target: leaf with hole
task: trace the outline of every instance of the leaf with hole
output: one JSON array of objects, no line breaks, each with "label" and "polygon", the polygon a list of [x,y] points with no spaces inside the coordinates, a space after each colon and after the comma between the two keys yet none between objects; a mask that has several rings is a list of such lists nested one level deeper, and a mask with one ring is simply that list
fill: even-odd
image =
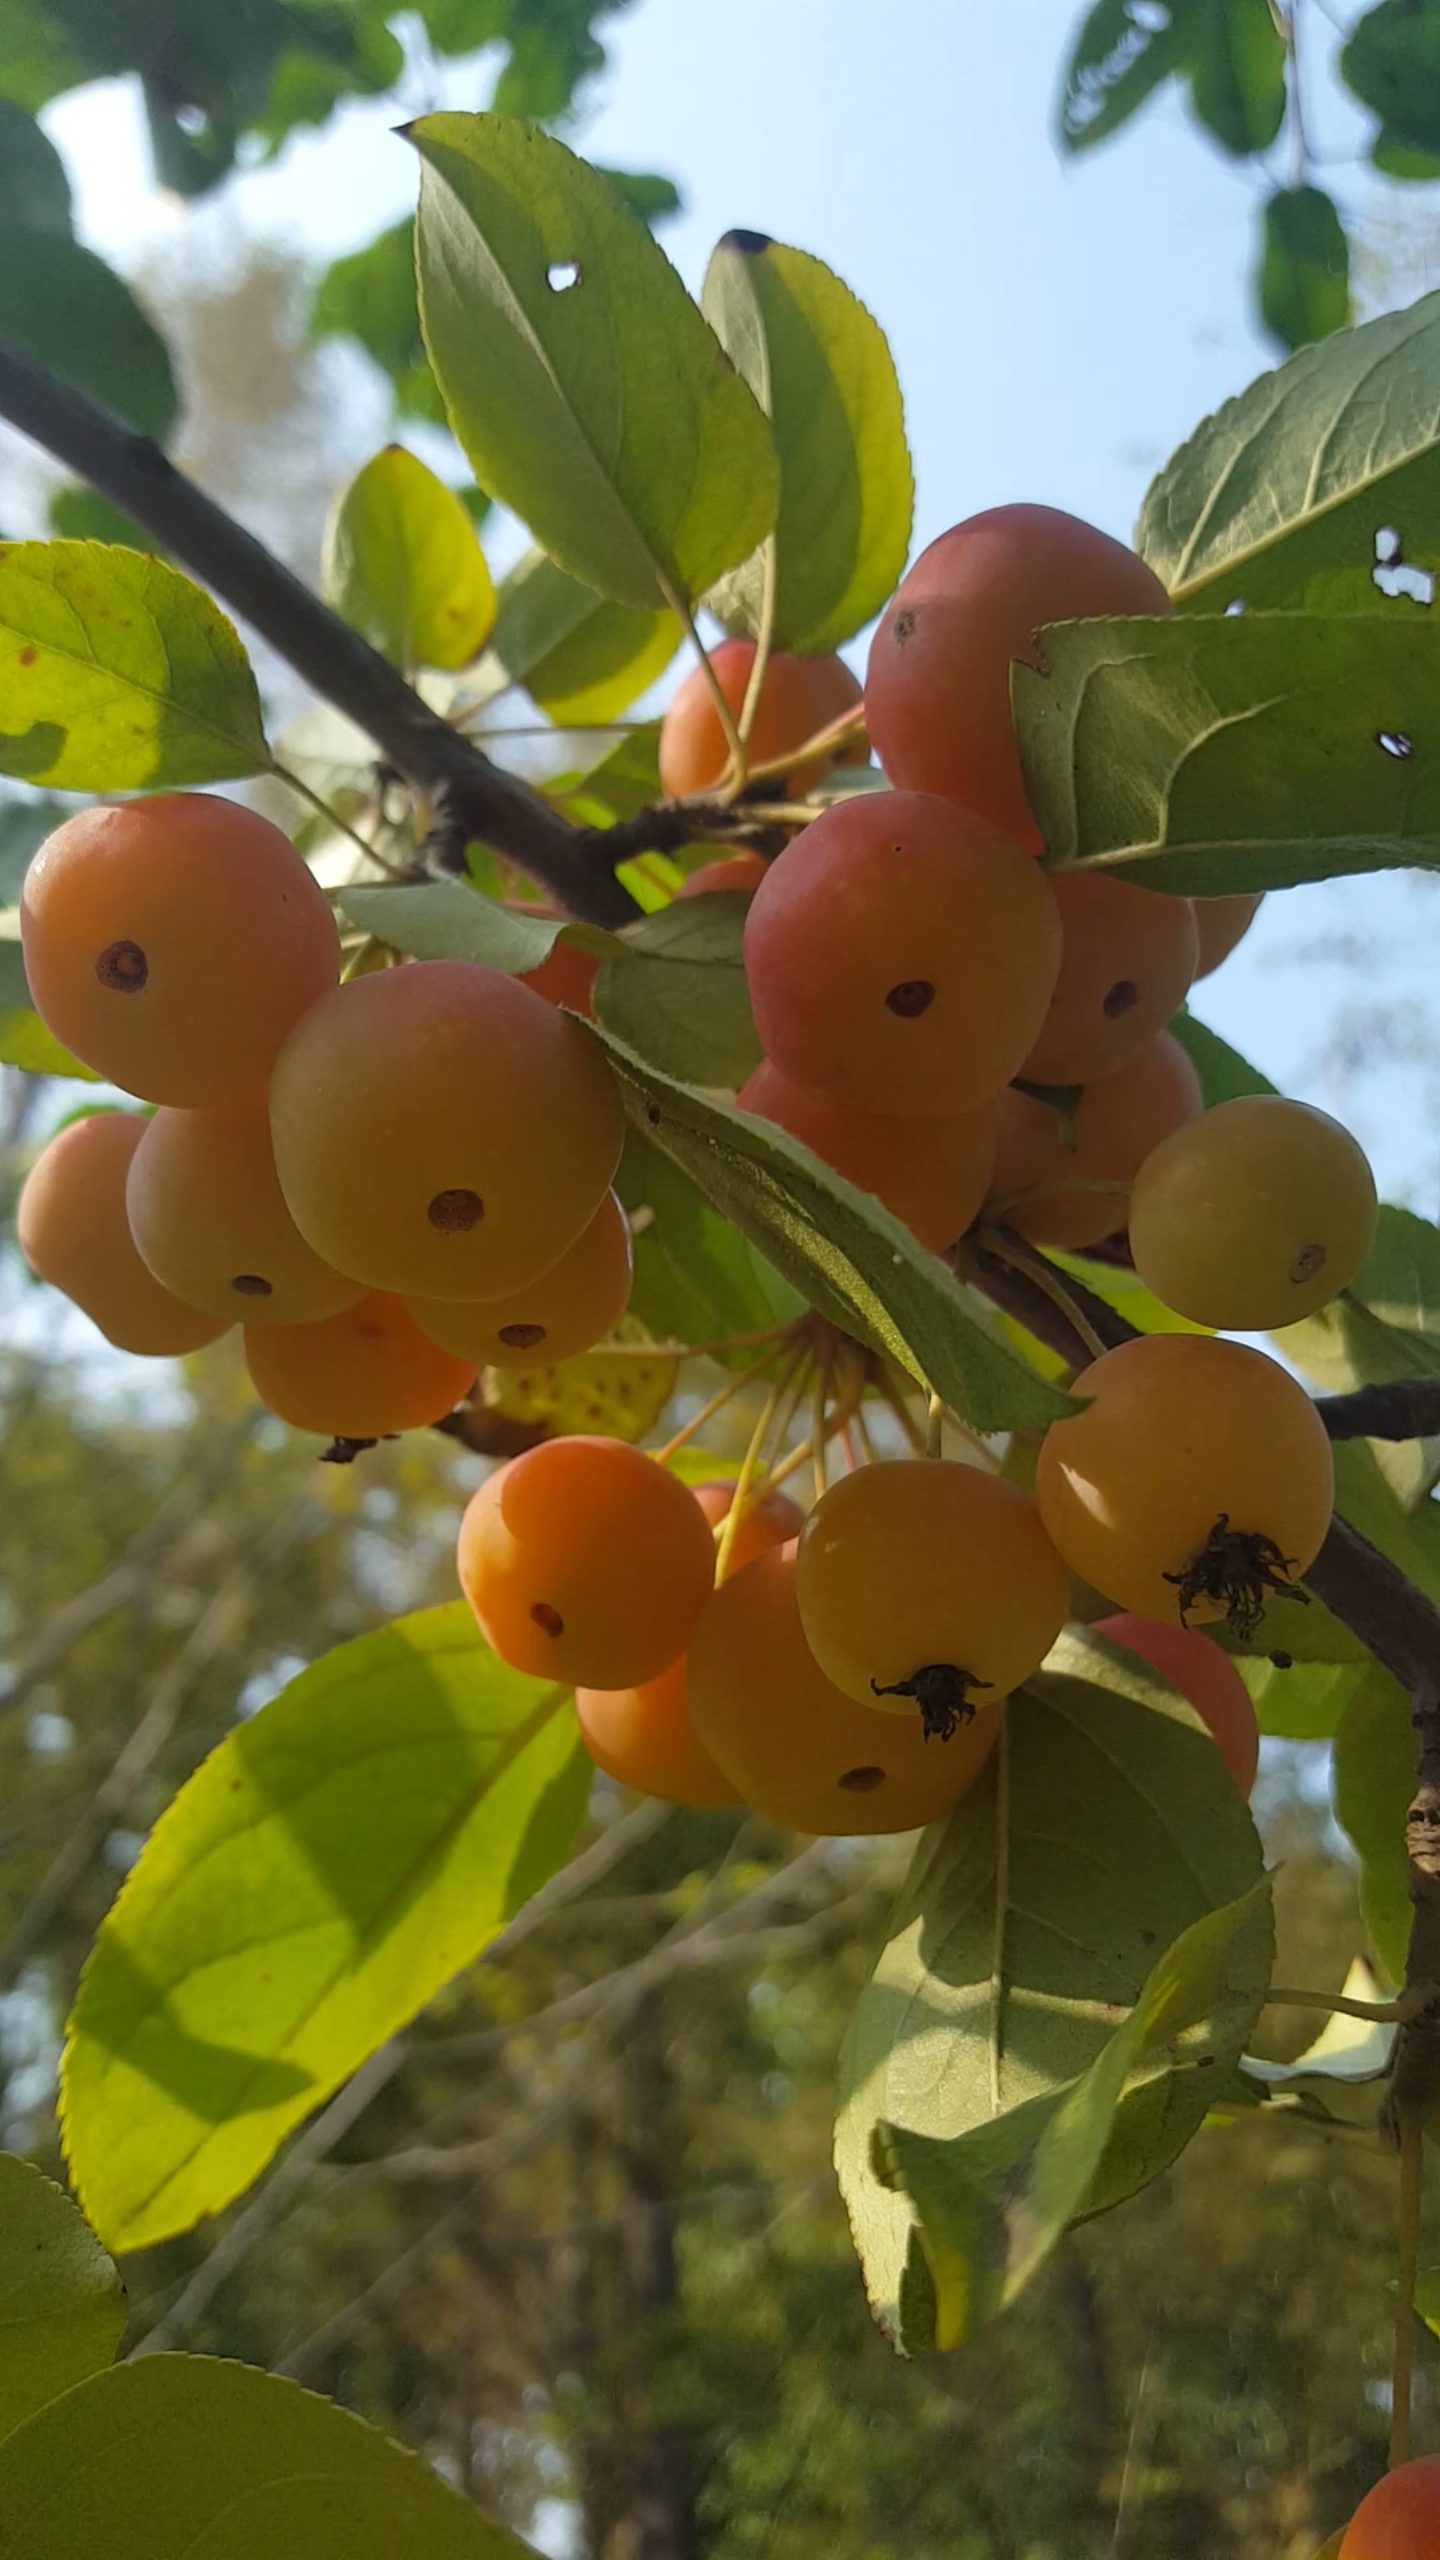
[{"label": "leaf with hole", "polygon": [[603,178],[553,138],[495,115],[433,114],[407,129],[424,161],[417,235],[421,309],[427,344],[454,426],[481,486],[512,509],[562,568],[616,602],[653,609],[696,598],[753,551],[775,520],[778,474],[768,423],[647,229]]},{"label": "leaf with hole", "polygon": [[1038,1376],[991,1328],[945,1263],[922,1247],[878,1201],[847,1183],[784,1131],[705,1096],[650,1067],[611,1033],[602,1033],[632,1123],[691,1178],[704,1196],[819,1313],[887,1355],[980,1431],[1046,1424],[1074,1409],[1069,1398]]},{"label": "leaf with hole", "polygon": [[127,2318],[124,2290],[114,2265],[69,2197],[28,2161],[0,2153],[0,2440],[60,2394],[112,2362]]},{"label": "leaf with hole", "polygon": [[1440,555],[1440,304],[1438,291],[1410,306],[1304,348],[1204,421],[1166,464],[1145,496],[1136,544],[1183,611],[1217,613],[1229,606],[1374,613],[1406,620],[1431,599]]},{"label": "leaf with hole", "polygon": [[0,545],[0,772],[59,789],[112,793],[180,788],[257,773],[269,765],[254,675],[234,627],[203,591],[160,559],[94,543],[61,541]]},{"label": "leaf with hole", "polygon": [[551,1435],[596,1434],[634,1443],[652,1430],[675,1392],[679,1370],[679,1357],[645,1341],[640,1328],[623,1320],[618,1333],[637,1336],[551,1366],[522,1371],[488,1371],[484,1377],[486,1408],[518,1422],[542,1424]]},{"label": "leaf with hole", "polygon": [[767,541],[714,589],[707,602],[729,631],[758,637],[766,619],[767,585],[773,574],[772,638],[776,648],[805,654],[836,649],[878,613],[904,573],[913,513],[913,481],[900,389],[885,335],[864,305],[821,260],[752,232],[728,233],[710,258],[701,307],[770,422],[781,476],[778,515]]},{"label": "leaf with hole", "polygon": [[588,1770],[565,1693],[503,1667],[482,1643],[468,1608],[459,1602],[402,1618],[323,1657],[217,1748],[168,1807],[99,1930],[69,2022],[62,2072],[62,2122],[68,2162],[85,2210],[109,2245],[130,2250],[188,2228],[244,2191],[292,2129],[484,1947],[571,1850],[587,1797]]},{"label": "leaf with hole", "polygon": [[1027,788],[1053,861],[1095,865],[1144,887],[1207,896],[1269,888],[1393,866],[1440,867],[1440,624],[1415,616],[1381,623],[1357,614],[1245,614],[1233,617],[1090,621],[1052,625],[1041,635],[1048,671],[1012,667],[1012,692]]},{"label": "leaf with hole", "polygon": [[625,932],[622,947],[603,962],[592,999],[597,1020],[653,1066],[680,1082],[736,1090],[760,1061],[761,1049],[752,1018],[741,947],[749,897],[731,891],[690,899],[679,899]]},{"label": "leaf with hole", "polygon": [[459,497],[406,449],[391,444],[366,463],[336,495],[326,529],[321,579],[327,602],[397,666],[454,669],[468,664],[477,654],[495,621],[496,599],[490,573],[471,518]]},{"label": "leaf with hole", "polygon": [[[1005,1743],[944,1826],[925,1834],[887,1930],[887,1942],[846,2035],[835,2159],[873,2310],[894,2341],[911,2353],[933,2347],[941,2322],[954,2334],[963,2279],[953,2259],[931,2271],[913,2198],[876,2177],[875,2133],[898,2164],[893,2129],[949,2150],[957,2163],[957,2210],[967,2184],[960,2145],[972,2142],[981,2223],[997,2247],[1024,2250],[1034,2217],[1023,2204],[1005,2233],[1004,2188],[1068,2094],[1093,2069],[1142,1997],[1158,1958],[1208,1915],[1255,1893],[1264,1864],[1256,1829],[1208,1733],[1167,1684],[1122,1650],[1078,1631],[1064,1636],[1043,1671],[1007,1703]],[[1245,1965],[1215,2040],[1156,2057],[1127,2090],[1079,2199],[1063,2198],[1063,2218],[1115,2204],[1170,2162],[1205,2116],[1213,2063],[1239,2057],[1268,1974],[1268,1916],[1260,1903],[1236,1934]],[[974,2268],[978,2307],[992,2278]]]}]

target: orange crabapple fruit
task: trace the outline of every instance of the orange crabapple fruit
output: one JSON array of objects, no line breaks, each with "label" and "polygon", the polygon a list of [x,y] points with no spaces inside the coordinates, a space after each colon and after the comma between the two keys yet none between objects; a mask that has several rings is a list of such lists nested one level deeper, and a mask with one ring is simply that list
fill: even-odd
[{"label": "orange crabapple fruit", "polygon": [[513,978],[465,960],[410,963],[349,981],[314,1005],[285,1046],[272,1079],[270,1105],[277,1171],[294,1222],[322,1259],[373,1288],[422,1297],[461,1299],[506,1296],[555,1264],[597,1214],[617,1166],[624,1124],[618,1088],[594,1035]]},{"label": "orange crabapple fruit", "polygon": [[1271,1332],[1306,1317],[1334,1300],[1358,1275],[1374,1243],[1378,1214],[1376,1186],[1367,1158],[1347,1129],[1325,1113],[1279,1096],[1250,1095],[1223,1102],[1155,1147],[1136,1177],[1130,1204],[1131,1253],[1139,1276],[1163,1304],[1197,1323],[1225,1330]]},{"label": "orange crabapple fruit", "polygon": [[1164,616],[1173,611],[1164,587],[1137,555],[1093,526],[1050,507],[1016,504],[991,509],[948,530],[919,556],[885,610],[871,646],[864,692],[870,741],[887,775],[899,788],[939,793],[973,810],[1034,852],[1042,844],[1024,785],[1010,702],[1010,664],[1042,665],[1036,633],[1048,622],[1115,615]]},{"label": "orange crabapple fruit", "polygon": [[1173,1132],[1199,1116],[1202,1106],[1201,1080],[1189,1056],[1172,1034],[1162,1031],[1115,1073],[1083,1088],[1069,1126],[1054,1103],[1009,1087],[996,1105],[996,1153],[989,1200],[990,1212],[1032,1243],[1078,1252],[1126,1227],[1133,1181],[1153,1149]]},{"label": "orange crabapple fruit", "polygon": [[84,810],[62,823],[33,856],[22,890],[21,929],[27,978],[36,1008],[57,1039],[112,1083],[153,1103],[211,1108],[262,1095],[275,1058],[297,1020],[338,981],[340,950],[336,925],[319,886],[286,836],[258,813],[212,794],[182,793]]},{"label": "orange crabapple fruit", "polygon": [[[788,756],[863,701],[860,682],[837,656],[800,657],[775,652],[769,659],[748,744],[749,765],[763,766]],[[661,788],[668,799],[683,799],[716,791],[725,780],[729,754],[705,669],[696,664],[679,685],[662,719],[658,753]],[[754,640],[730,637],[708,652],[711,671],[733,716],[738,719],[745,700],[756,653]],[[832,767],[868,763],[870,750],[863,736],[856,736],[793,772],[775,790],[800,798]]]},{"label": "orange crabapple fruit", "polygon": [[143,1259],[165,1288],[223,1321],[255,1325],[315,1323],[358,1303],[366,1291],[322,1262],[299,1233],[286,1207],[274,1166],[268,1115],[263,1097],[222,1108],[192,1112],[162,1105],[148,1122],[130,1167],[126,1196],[131,1231]]},{"label": "orange crabapple fruit", "polygon": [[[562,937],[557,938],[545,960],[529,971],[520,973],[520,982],[553,1006],[562,1007],[590,1019],[593,1014],[593,989],[600,965],[599,956]],[[558,917],[560,910],[542,903],[515,902],[515,911],[550,921]]]},{"label": "orange crabapple fruit", "polygon": [[775,1824],[819,1836],[900,1832],[941,1819],[976,1780],[999,1731],[999,1715],[987,1706],[941,1745],[928,1741],[920,1718],[877,1713],[873,1704],[861,1706],[829,1679],[808,1646],[796,1597],[796,1548],[791,1544],[768,1551],[717,1588],[694,1630],[687,1658],[690,1711],[701,1743],[750,1808]]},{"label": "orange crabapple fruit", "polygon": [[1259,1734],[1254,1704],[1237,1667],[1212,1638],[1196,1629],[1167,1625],[1129,1612],[1092,1620],[1092,1631],[1139,1656],[1185,1697],[1208,1728],[1241,1794],[1250,1795],[1258,1768]]},{"label": "orange crabapple fruit", "polygon": [[928,1248],[939,1253],[955,1243],[973,1221],[989,1188],[996,1147],[996,1107],[988,1102],[954,1117],[917,1119],[859,1110],[828,1101],[795,1085],[768,1060],[763,1060],[738,1092],[737,1107],[788,1131],[846,1180],[880,1200]]},{"label": "orange crabapple fruit", "polygon": [[925,1733],[945,1737],[982,1707],[991,1707],[1037,1669],[1058,1636],[1068,1611],[1069,1574],[1045,1531],[1035,1502],[1003,1479],[952,1461],[911,1458],[868,1464],[833,1484],[809,1514],[797,1548],[796,1593],[806,1640],[827,1677],[860,1704],[902,1715],[918,1711]]},{"label": "orange crabapple fruit", "polygon": [[629,1301],[632,1267],[630,1227],[621,1204],[611,1191],[578,1239],[547,1272],[503,1298],[465,1301],[413,1298],[407,1302],[419,1327],[440,1346],[481,1366],[521,1369],[558,1363],[587,1351],[612,1331]]},{"label": "orange crabapple fruit", "polygon": [[691,1490],[644,1453],[614,1439],[577,1435],[546,1441],[495,1471],[471,1498],[458,1537],[460,1583],[486,1639],[500,1659],[522,1671],[587,1688],[620,1690],[651,1680],[677,1660],[713,1584],[715,1553],[709,1522]]},{"label": "orange crabapple fruit", "polygon": [[1362,2501],[1348,2525],[1339,2546],[1339,2560],[1435,2560],[1440,2553],[1440,2456],[1425,2456],[1401,2464],[1381,2479]]},{"label": "orange crabapple fruit", "polygon": [[1193,899],[1198,945],[1198,964],[1194,975],[1198,981],[1217,969],[1248,931],[1263,900],[1263,891]]},{"label": "orange crabapple fruit", "polygon": [[1060,971],[1045,1022],[1020,1071],[1026,1080],[1052,1085],[1088,1084],[1118,1071],[1176,1014],[1194,977],[1198,946],[1192,904],[1089,869],[1050,876],[1063,927]]},{"label": "orange crabapple fruit", "polygon": [[752,900],[745,923],[744,958],[756,1027],[764,1052],[792,1083],[849,1108],[925,1118],[952,1117],[989,1101],[1019,1068],[1040,1029],[1059,972],[1061,943],[1059,912],[1045,875],[1014,843],[983,821],[933,795],[899,791],[854,797],[827,810],[776,858]]},{"label": "orange crabapple fruit", "polygon": [[126,1212],[126,1180],[148,1124],[140,1115],[100,1110],[72,1123],[50,1140],[24,1181],[17,1208],[17,1236],[23,1255],[36,1275],[64,1293],[118,1349],[140,1356],[180,1356],[216,1340],[235,1319],[203,1312],[164,1287],[138,1254]]},{"label": "orange crabapple fruit", "polygon": [[374,1291],[333,1316],[316,1323],[245,1327],[243,1340],[246,1365],[257,1395],[270,1412],[297,1429],[343,1440],[367,1441],[434,1424],[455,1408],[475,1382],[475,1363],[458,1359],[427,1340],[398,1296]]},{"label": "orange crabapple fruit", "polygon": [[753,893],[763,880],[769,867],[763,855],[744,850],[736,855],[702,864],[685,879],[675,894],[679,899],[721,891]]},{"label": "orange crabapple fruit", "polygon": [[1051,1425],[1039,1451],[1035,1493],[1048,1535],[1074,1572],[1121,1610],[1175,1625],[1226,1618],[1239,1636],[1255,1631],[1267,1592],[1290,1593],[1318,1552],[1331,1522],[1334,1462],[1323,1424],[1307,1394],[1278,1363],[1259,1351],[1205,1334],[1171,1334],[1135,1338],[1104,1354],[1073,1382],[1084,1411]]}]

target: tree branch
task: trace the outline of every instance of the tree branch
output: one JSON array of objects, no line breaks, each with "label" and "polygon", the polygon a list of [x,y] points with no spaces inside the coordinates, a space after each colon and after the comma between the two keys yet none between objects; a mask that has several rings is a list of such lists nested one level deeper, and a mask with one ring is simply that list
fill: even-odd
[{"label": "tree branch", "polygon": [[1366,1438],[1400,1441],[1440,1436],[1440,1378],[1418,1378],[1365,1386],[1349,1393],[1315,1399],[1317,1411],[1332,1441]]},{"label": "tree branch", "polygon": [[574,915],[612,928],[632,919],[639,909],[614,875],[614,861],[625,857],[605,844],[608,831],[575,829],[529,787],[500,769],[426,704],[391,666],[251,535],[169,463],[160,449],[11,346],[0,342],[0,415],[111,500],[266,640],[315,692],[353,719],[400,774],[433,801],[439,825],[461,841],[481,840],[517,863]]}]

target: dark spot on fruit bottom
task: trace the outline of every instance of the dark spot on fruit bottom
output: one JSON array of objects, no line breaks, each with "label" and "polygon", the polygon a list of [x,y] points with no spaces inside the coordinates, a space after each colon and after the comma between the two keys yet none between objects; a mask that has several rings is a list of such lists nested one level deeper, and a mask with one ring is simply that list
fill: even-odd
[{"label": "dark spot on fruit bottom", "polygon": [[1139,999],[1139,989],[1134,981],[1126,979],[1115,982],[1108,990],[1102,1002],[1102,1010],[1107,1019],[1118,1019],[1134,1007]]},{"label": "dark spot on fruit bottom", "polygon": [[1316,1277],[1323,1269],[1328,1258],[1326,1245],[1319,1242],[1312,1242],[1299,1250],[1290,1264],[1289,1276],[1292,1282],[1301,1285]]},{"label": "dark spot on fruit bottom", "polygon": [[880,1766],[860,1766],[844,1772],[837,1781],[840,1788],[858,1793],[871,1792],[883,1784],[886,1772]]},{"label": "dark spot on fruit bottom", "polygon": [[904,981],[891,988],[885,998],[885,1004],[891,1012],[903,1019],[913,1019],[923,1014],[934,1001],[936,990],[933,982],[923,980]]},{"label": "dark spot on fruit bottom", "polygon": [[479,1224],[484,1215],[484,1203],[473,1190],[457,1188],[442,1191],[434,1196],[428,1204],[427,1215],[431,1224],[440,1231],[450,1233],[469,1231]]},{"label": "dark spot on fruit bottom", "polygon": [[925,1739],[947,1740],[960,1725],[973,1721],[976,1711],[968,1691],[991,1686],[952,1664],[932,1664],[923,1666],[905,1680],[883,1687],[872,1678],[870,1684],[874,1696],[910,1698],[919,1706]]},{"label": "dark spot on fruit bottom", "polygon": [[507,1347],[521,1349],[533,1348],[545,1339],[547,1329],[544,1325],[533,1323],[515,1323],[500,1327],[499,1338]]},{"label": "dark spot on fruit bottom", "polygon": [[264,1298],[273,1294],[272,1284],[262,1276],[255,1274],[243,1273],[233,1277],[230,1285],[235,1292],[248,1297]]},{"label": "dark spot on fruit bottom", "polygon": [[142,991],[148,981],[148,961],[142,948],[131,940],[118,940],[100,952],[95,964],[95,974],[100,984],[108,990],[125,994],[133,994]]},{"label": "dark spot on fruit bottom", "polygon": [[538,1602],[531,1607],[529,1614],[532,1621],[542,1632],[553,1639],[560,1637],[564,1631],[564,1621],[559,1612],[548,1603]]}]

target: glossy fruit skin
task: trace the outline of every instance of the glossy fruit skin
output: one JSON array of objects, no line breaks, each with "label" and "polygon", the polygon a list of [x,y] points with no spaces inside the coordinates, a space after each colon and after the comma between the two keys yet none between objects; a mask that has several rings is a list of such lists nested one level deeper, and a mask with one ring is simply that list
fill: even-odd
[{"label": "glossy fruit skin", "polygon": [[736,855],[703,864],[688,876],[676,893],[678,899],[722,891],[753,893],[765,876],[770,865],[762,855],[752,852],[742,852]]},{"label": "glossy fruit skin", "polygon": [[1163,587],[1137,555],[1090,525],[1049,507],[1019,504],[989,510],[945,532],[921,554],[887,607],[872,642],[864,691],[871,743],[889,778],[901,788],[940,793],[972,809],[1035,852],[1042,842],[1025,791],[1010,707],[1010,662],[1041,663],[1035,633],[1048,622],[1111,615],[1167,615],[1173,610]]},{"label": "glossy fruit skin", "polygon": [[612,1439],[578,1435],[542,1443],[496,1471],[473,1496],[462,1521],[458,1549],[459,1580],[487,1640],[503,1662],[537,1676],[597,1689],[624,1689],[651,1680],[679,1658],[714,1582],[714,1545],[704,1512],[688,1488],[641,1452]]},{"label": "glossy fruit skin", "polygon": [[279,1179],[295,1223],[321,1258],[373,1288],[429,1298],[506,1296],[555,1264],[599,1211],[617,1165],[624,1126],[618,1088],[594,1036],[511,977],[464,961],[414,963],[352,980],[315,1005],[285,1045],[271,1084],[271,1121]]},{"label": "glossy fruit skin", "polygon": [[287,1210],[274,1167],[268,1113],[263,1099],[198,1113],[162,1106],[147,1123],[130,1168],[126,1197],[131,1231],[143,1259],[159,1281],[177,1296],[226,1323],[241,1321],[247,1326],[317,1323],[358,1303],[365,1290],[321,1261],[302,1238]]},{"label": "glossy fruit skin", "polygon": [[690,1708],[699,1738],[749,1807],[775,1824],[821,1837],[900,1832],[941,1819],[974,1783],[998,1735],[1000,1718],[987,1706],[946,1741],[925,1741],[919,1717],[883,1715],[857,1704],[828,1679],[805,1642],[796,1595],[795,1547],[788,1544],[763,1555],[716,1591],[692,1636],[688,1659]]},{"label": "glossy fruit skin", "polygon": [[1191,901],[1162,895],[1093,871],[1070,871],[1052,877],[1063,933],[1060,971],[1046,1020],[1020,1071],[1027,1080],[1052,1085],[1088,1084],[1118,1072],[1174,1017],[1193,980],[1199,950]]},{"label": "glossy fruit skin", "polygon": [[954,1116],[989,1101],[1019,1068],[1041,1027],[1060,968],[1059,911],[1044,875],[1012,842],[982,821],[929,794],[896,792],[861,795],[831,807],[778,856],[751,902],[745,924],[744,959],[756,1026],[765,1053],[790,1082],[849,1108],[922,1118]]},{"label": "glossy fruit skin", "polygon": [[[1333,1501],[1333,1463],[1329,1440],[1308,1396],[1276,1362],[1248,1347],[1202,1335],[1156,1335],[1133,1340],[1106,1354],[1077,1377],[1072,1392],[1090,1399],[1083,1414],[1052,1424],[1040,1449],[1035,1492],[1048,1534],[1073,1571],[1121,1609],[1171,1625],[1181,1623],[1181,1594],[1172,1576],[1184,1576],[1223,1515],[1232,1532],[1269,1538],[1295,1581],[1310,1565],[1329,1528]],[[1220,1604],[1200,1598],[1186,1612],[1191,1624],[1223,1616]]]},{"label": "glossy fruit skin", "polygon": [[1162,1139],[1200,1116],[1203,1096],[1199,1075],[1186,1052],[1170,1032],[1161,1032],[1118,1072],[1084,1088],[1073,1116],[1073,1147],[1066,1144],[1066,1125],[1056,1106],[1010,1087],[996,1105],[996,1156],[990,1191],[991,1213],[1033,1243],[1076,1252],[1124,1229],[1128,1218],[1131,1186],[1142,1164]]},{"label": "glossy fruit skin", "polygon": [[[862,687],[845,663],[834,655],[804,658],[777,652],[769,660],[748,747],[750,765],[764,765],[789,754],[862,701]],[[663,717],[658,754],[661,785],[666,798],[684,798],[716,790],[725,779],[728,753],[703,667],[695,665],[677,689]],[[732,714],[738,717],[744,702],[755,654],[755,642],[742,638],[723,639],[709,654],[710,664]],[[869,759],[869,746],[862,736],[799,769],[775,789],[800,798],[833,766],[865,764]]]},{"label": "glossy fruit skin", "polygon": [[413,1298],[407,1302],[416,1321],[433,1341],[480,1366],[522,1370],[553,1365],[586,1352],[612,1332],[629,1301],[632,1273],[631,1235],[624,1211],[613,1193],[607,1193],[590,1225],[550,1270],[502,1299],[465,1301]]},{"label": "glossy fruit skin", "polygon": [[918,1119],[854,1110],[803,1091],[766,1059],[751,1074],[737,1096],[738,1107],[788,1131],[849,1182],[880,1200],[929,1249],[938,1253],[953,1245],[972,1223],[989,1190],[996,1145],[995,1107],[988,1102],[955,1117]]},{"label": "glossy fruit skin", "polygon": [[[563,939],[557,939],[546,959],[534,969],[521,974],[520,983],[542,997],[547,1003],[576,1013],[588,1019],[593,1017],[593,990],[600,964],[599,956]],[[544,904],[516,902],[516,911],[546,919],[557,917],[561,911]]]},{"label": "glossy fruit skin", "polygon": [[1093,1632],[1137,1654],[1185,1697],[1208,1727],[1241,1795],[1249,1796],[1258,1772],[1259,1734],[1254,1706],[1236,1665],[1211,1638],[1196,1629],[1162,1625],[1151,1619],[1124,1613],[1092,1621]]},{"label": "glossy fruit skin", "polygon": [[143,1262],[132,1239],[126,1212],[126,1180],[147,1124],[138,1114],[99,1111],[71,1124],[52,1138],[32,1168],[20,1193],[16,1215],[18,1243],[32,1270],[71,1299],[117,1349],[141,1356],[180,1356],[216,1340],[234,1319],[204,1314],[163,1287]]},{"label": "glossy fruit skin", "polygon": [[1263,891],[1193,899],[1198,941],[1198,963],[1195,973],[1196,980],[1206,977],[1219,967],[1248,931],[1263,900]]},{"label": "glossy fruit skin", "polygon": [[1274,1096],[1245,1096],[1219,1105],[1154,1149],[1134,1183],[1130,1213],[1131,1249],[1138,1273],[1163,1303],[1195,1322],[1226,1330],[1277,1330],[1328,1305],[1357,1276],[1374,1243],[1378,1213],[1375,1181],[1363,1151],[1342,1124],[1309,1106]]},{"label": "glossy fruit skin", "polygon": [[[730,1542],[727,1561],[727,1577],[740,1571],[761,1554],[798,1537],[805,1517],[797,1505],[782,1489],[775,1489],[745,1509]],[[720,1528],[729,1513],[735,1489],[731,1482],[710,1482],[694,1487],[695,1497],[714,1533]],[[715,1540],[718,1565],[719,1541]]]},{"label": "glossy fruit skin", "polygon": [[261,1403],[294,1428],[331,1437],[366,1440],[434,1424],[464,1399],[475,1379],[475,1363],[458,1360],[426,1339],[398,1297],[376,1292],[320,1324],[245,1328],[245,1363]]},{"label": "glossy fruit skin", "polygon": [[1053,1645],[1068,1614],[1069,1574],[1046,1534],[1035,1502],[998,1477],[954,1462],[908,1459],[866,1465],[832,1485],[809,1515],[797,1546],[796,1593],[806,1639],[827,1677],[859,1704],[915,1717],[915,1697],[879,1693],[899,1689],[925,1666],[951,1665],[966,1676],[968,1708],[988,1709],[1034,1672]]},{"label": "glossy fruit skin", "polygon": [[644,1684],[620,1690],[577,1689],[574,1705],[582,1737],[594,1764],[617,1783],[698,1811],[738,1806],[741,1798],[698,1739],[688,1707],[688,1657],[683,1656]]},{"label": "glossy fruit skin", "polygon": [[325,897],[286,836],[255,812],[212,795],[183,793],[79,812],[46,839],[29,866],[22,891],[21,924],[26,972],[35,1005],[52,1032],[77,1056],[124,1090],[156,1103],[207,1108],[262,1095],[279,1048],[303,1013],[337,983],[341,963],[337,930]]},{"label": "glossy fruit skin", "polygon": [[1347,2527],[1339,2551],[1339,2560],[1433,2560],[1440,2551],[1440,2457],[1428,2456],[1409,2461],[1388,2473],[1366,2496]]}]

